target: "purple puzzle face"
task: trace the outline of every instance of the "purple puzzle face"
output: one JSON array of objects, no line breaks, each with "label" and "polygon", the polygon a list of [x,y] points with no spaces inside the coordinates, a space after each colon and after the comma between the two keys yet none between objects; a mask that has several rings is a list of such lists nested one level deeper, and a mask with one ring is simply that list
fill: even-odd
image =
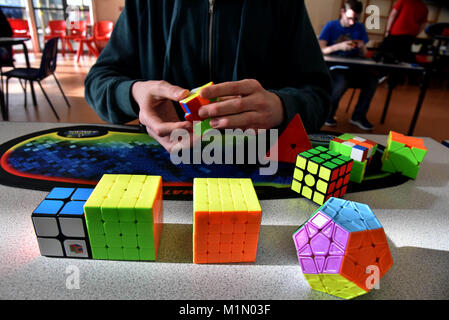
[{"label": "purple puzzle face", "polygon": [[304,226],[294,237],[295,244],[298,254],[298,258],[301,266],[304,273],[309,274],[335,274],[339,273],[343,257],[346,250],[346,247],[349,236],[349,232],[343,229],[326,215],[319,210]]}]

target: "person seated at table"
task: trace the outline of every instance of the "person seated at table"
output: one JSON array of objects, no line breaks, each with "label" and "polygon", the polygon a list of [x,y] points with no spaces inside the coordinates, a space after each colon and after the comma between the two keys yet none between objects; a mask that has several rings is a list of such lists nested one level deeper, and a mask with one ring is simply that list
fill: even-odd
[{"label": "person seated at table", "polygon": [[[340,19],[328,22],[324,27],[319,37],[319,41],[323,55],[337,55],[347,57],[365,57],[367,50],[366,45],[369,41],[367,33],[364,25],[358,21],[363,9],[363,5],[360,1],[354,0],[347,0],[344,4],[340,11]],[[355,125],[364,130],[372,130],[373,126],[366,118],[372,99],[377,89],[378,83],[378,79],[375,73],[354,70],[350,68],[337,67],[331,68],[332,86],[333,84],[331,100],[332,104],[331,109],[325,124],[327,126],[336,126],[335,115],[342,97],[348,88],[360,88],[361,92],[357,104],[350,120],[351,124]]]},{"label": "person seated at table", "polygon": [[330,77],[303,1],[294,0],[278,1],[222,1],[181,0],[177,1],[127,1],[106,47],[90,70],[85,81],[85,98],[103,120],[113,123],[124,123],[137,119],[159,143],[170,151],[176,142],[170,141],[170,134],[177,128],[192,130],[192,123],[183,120],[184,114],[178,102],[189,94],[189,90],[212,81],[216,84],[202,90],[201,95],[208,99],[226,97],[218,102],[201,107],[199,115],[204,118],[210,118],[212,128],[222,129],[226,128],[257,129],[285,128],[296,114],[300,115],[307,132],[318,132],[329,113],[331,84]]}]

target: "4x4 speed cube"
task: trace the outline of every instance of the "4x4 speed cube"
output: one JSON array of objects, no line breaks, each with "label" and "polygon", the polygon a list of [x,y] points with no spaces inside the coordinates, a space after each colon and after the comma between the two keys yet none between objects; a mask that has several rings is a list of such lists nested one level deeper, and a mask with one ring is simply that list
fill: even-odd
[{"label": "4x4 speed cube", "polygon": [[84,216],[83,206],[93,190],[89,188],[53,188],[52,190],[40,204],[32,213],[32,220],[41,254],[44,256],[57,257],[82,258],[90,258],[91,256],[89,241]]}]

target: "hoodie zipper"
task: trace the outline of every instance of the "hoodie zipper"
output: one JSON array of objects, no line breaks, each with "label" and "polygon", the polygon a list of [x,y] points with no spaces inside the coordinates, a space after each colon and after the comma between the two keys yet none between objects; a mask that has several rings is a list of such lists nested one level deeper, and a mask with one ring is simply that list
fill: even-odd
[{"label": "hoodie zipper", "polygon": [[208,53],[209,65],[209,75],[211,81],[212,79],[212,52],[213,26],[214,12],[214,8],[215,0],[209,0],[209,49]]}]

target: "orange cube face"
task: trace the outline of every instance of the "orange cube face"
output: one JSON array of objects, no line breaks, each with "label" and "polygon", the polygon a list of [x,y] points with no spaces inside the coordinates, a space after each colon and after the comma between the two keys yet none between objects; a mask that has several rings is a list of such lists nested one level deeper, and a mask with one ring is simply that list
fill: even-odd
[{"label": "orange cube face", "polygon": [[256,258],[262,211],[251,179],[205,178],[196,178],[194,182],[193,262],[198,264],[205,263],[223,263],[254,262]]}]

